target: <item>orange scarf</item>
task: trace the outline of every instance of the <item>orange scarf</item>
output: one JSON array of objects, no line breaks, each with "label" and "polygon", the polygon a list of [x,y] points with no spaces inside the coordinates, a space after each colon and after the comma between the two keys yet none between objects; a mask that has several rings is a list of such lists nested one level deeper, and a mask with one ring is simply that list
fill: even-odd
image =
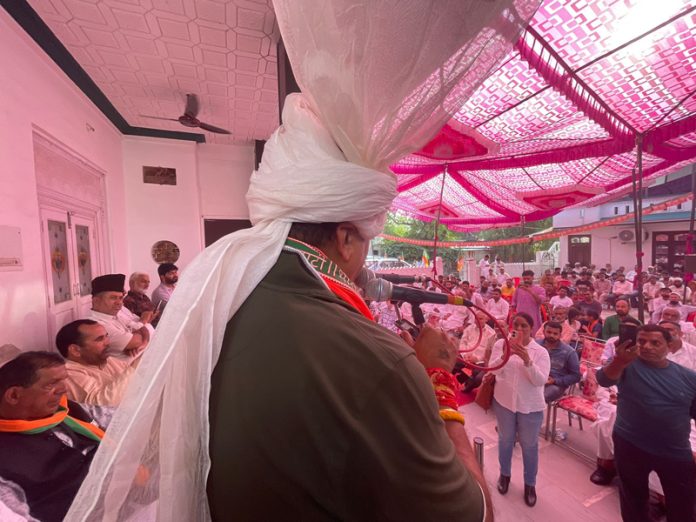
[{"label": "orange scarf", "polygon": [[61,398],[58,410],[51,416],[40,419],[32,420],[10,419],[0,419],[0,432],[5,432],[31,434],[41,433],[58,425],[63,423],[77,433],[99,442],[104,436],[104,431],[94,425],[72,417],[68,415],[67,396]]}]

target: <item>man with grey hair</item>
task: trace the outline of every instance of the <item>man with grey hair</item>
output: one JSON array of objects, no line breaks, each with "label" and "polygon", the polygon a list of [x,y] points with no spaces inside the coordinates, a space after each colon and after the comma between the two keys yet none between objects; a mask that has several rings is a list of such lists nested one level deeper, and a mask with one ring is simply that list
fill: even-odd
[{"label": "man with grey hair", "polygon": [[155,306],[146,293],[150,285],[150,279],[149,275],[143,272],[133,272],[129,278],[129,290],[123,300],[123,306],[131,312],[140,318],[140,321],[146,324],[154,321],[159,314],[159,311],[155,311]]}]

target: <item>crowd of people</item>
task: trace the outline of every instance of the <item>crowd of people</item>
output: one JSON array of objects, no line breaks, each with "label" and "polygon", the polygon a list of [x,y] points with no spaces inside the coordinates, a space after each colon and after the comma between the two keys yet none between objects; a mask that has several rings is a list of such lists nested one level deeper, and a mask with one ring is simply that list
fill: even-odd
[{"label": "crowd of people", "polygon": [[[681,274],[657,273],[652,266],[639,275],[635,270],[625,273],[625,268],[569,266],[546,271],[538,279],[532,271],[524,271],[517,285],[498,258],[490,265],[487,256],[478,264],[482,274],[476,286],[453,275],[447,277],[439,276],[428,286],[428,290],[463,296],[480,308],[474,311],[462,306],[421,304],[428,324],[442,328],[458,340],[461,357],[454,370],[465,394],[479,387],[486,373],[482,368],[493,368],[502,360],[502,337],[508,338],[512,356],[502,369],[489,372],[496,375],[493,409],[497,420],[500,473],[497,489],[502,494],[507,493],[511,477],[510,460],[514,444],[518,441],[522,449],[524,469],[525,502],[532,507],[536,502],[535,480],[538,461],[537,441],[546,407],[575,390],[573,386],[583,380],[603,384],[596,393],[597,421],[593,425],[597,440],[597,467],[589,479],[597,485],[609,485],[620,471],[614,455],[617,404],[621,403],[621,387],[631,391],[623,394],[627,403],[644,409],[647,404],[656,409],[654,426],[672,425],[675,429],[667,436],[641,435],[635,445],[651,456],[640,470],[640,480],[636,479],[629,462],[644,455],[636,450],[623,457],[626,487],[622,489],[621,503],[624,520],[647,520],[648,473],[652,470],[650,486],[664,502],[668,520],[685,520],[685,504],[694,505],[692,496],[684,494],[684,475],[674,475],[674,469],[691,474],[691,466],[670,466],[671,459],[681,462],[684,456],[684,432],[688,435],[689,413],[683,406],[693,394],[691,374],[679,371],[663,380],[641,382],[639,386],[644,393],[640,403],[635,402],[636,392],[622,381],[620,372],[601,372],[586,361],[580,364],[585,339],[604,344],[601,364],[626,368],[635,360],[649,368],[673,368],[672,363],[696,372],[696,293],[692,289],[696,282],[685,285]],[[394,317],[401,316],[412,319],[410,304],[404,302],[397,311],[394,302],[372,304],[378,321],[386,327],[394,328]],[[631,359],[624,357],[626,346],[618,347],[620,331],[625,324],[635,325],[640,330]],[[683,403],[678,407],[663,394],[670,394],[669,378],[684,384],[680,391]],[[650,360],[656,349],[647,347],[647,337],[661,345],[659,363]],[[667,410],[671,416],[678,409],[682,418],[663,424]],[[696,459],[696,427],[692,427],[690,441]],[[640,305],[645,317],[645,327],[637,318]],[[656,395],[646,384],[664,386]],[[622,432],[632,441],[634,425]],[[639,298],[639,280],[642,284],[642,299]],[[649,371],[648,376],[667,375]],[[623,449],[629,448],[619,434]],[[617,417],[622,421],[627,412]],[[650,444],[640,444],[650,438]]]},{"label": "crowd of people", "polygon": [[[426,368],[442,367],[431,346],[459,346],[460,359],[443,365],[453,373],[432,373],[431,379],[451,379],[464,394],[477,389],[486,375],[496,376],[492,407],[497,423],[500,473],[496,490],[507,495],[512,476],[511,462],[514,445],[519,442],[523,459],[524,502],[533,507],[537,501],[538,440],[547,407],[567,394],[589,371],[580,367],[582,340],[589,338],[605,342],[601,368],[591,375],[601,385],[596,402],[597,468],[589,479],[599,485],[609,485],[618,474],[621,481],[621,507],[624,520],[645,520],[648,485],[664,496],[668,520],[681,520],[693,510],[696,481],[696,427],[688,433],[693,400],[696,396],[696,348],[685,339],[695,331],[693,293],[684,290],[682,278],[653,273],[631,274],[630,287],[622,268],[548,270],[538,279],[532,271],[524,271],[517,286],[498,259],[475,286],[454,276],[438,277],[427,286],[430,291],[447,292],[469,299],[479,309],[449,305],[421,305],[425,314],[424,336],[445,335],[418,352]],[[62,520],[87,471],[112,416],[123,397],[178,280],[177,266],[165,263],[158,268],[161,284],[148,298],[149,276],[140,272],[132,273],[125,292],[125,274],[106,274],[92,280],[92,309],[89,316],[65,324],[54,339],[58,353],[3,351],[0,369],[0,509],[26,515],[25,520]],[[409,303],[369,303],[377,323],[396,333],[399,317],[412,318],[413,310]],[[230,399],[228,373],[240,371],[235,357],[235,368],[220,362],[212,384],[220,390],[211,397],[215,412],[217,397]],[[630,323],[640,328],[635,345],[618,342],[622,325]],[[236,461],[250,458],[229,450],[227,437],[213,440],[213,449]],[[640,302],[635,284],[639,276],[643,279],[643,302],[648,324],[643,326],[635,316]],[[444,421],[458,414],[451,395],[437,400],[449,406]],[[219,508],[228,505],[227,496],[211,492]],[[511,357],[502,367],[488,372],[504,360],[506,339]],[[215,467],[211,476],[212,484],[225,482]],[[281,364],[285,376],[294,363],[288,359]],[[387,456],[392,445],[371,448]],[[411,345],[421,342],[403,334]],[[652,419],[646,432],[646,415]]]},{"label": "crowd of people", "polygon": [[102,275],[91,280],[92,306],[88,317],[75,320],[61,327],[55,338],[56,351],[31,351],[23,353],[10,345],[3,346],[0,370],[0,520],[37,520],[41,522],[62,521],[88,470],[95,452],[114,413],[121,401],[154,332],[154,327],[178,281],[178,268],[169,262],[158,266],[161,283],[148,298],[149,276],[141,272],[132,273],[129,280],[129,292],[125,292],[125,274]]}]

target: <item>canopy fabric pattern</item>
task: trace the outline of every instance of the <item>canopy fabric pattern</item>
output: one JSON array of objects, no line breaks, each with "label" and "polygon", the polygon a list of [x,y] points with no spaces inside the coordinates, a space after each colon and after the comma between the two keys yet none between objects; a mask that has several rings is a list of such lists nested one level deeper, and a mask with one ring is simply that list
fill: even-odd
[{"label": "canopy fabric pattern", "polygon": [[[642,140],[643,184],[684,167],[696,159],[696,6],[692,0],[592,0],[585,2],[544,1],[532,20],[529,27],[506,58],[430,143],[390,167],[398,176],[398,195],[393,208],[428,222],[437,218],[451,229],[462,231],[510,225],[549,217],[571,206],[591,206],[622,196],[631,190],[632,172],[637,160],[636,140]],[[444,175],[444,192],[440,198]]]}]

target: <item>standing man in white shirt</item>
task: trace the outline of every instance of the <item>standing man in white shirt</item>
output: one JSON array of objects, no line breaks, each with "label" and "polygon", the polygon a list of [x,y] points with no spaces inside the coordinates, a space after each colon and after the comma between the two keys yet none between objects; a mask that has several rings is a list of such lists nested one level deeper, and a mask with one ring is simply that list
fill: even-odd
[{"label": "standing man in white shirt", "polygon": [[490,257],[487,253],[482,260],[480,260],[478,265],[479,269],[479,275],[484,277],[488,275],[488,270],[490,267]]},{"label": "standing man in white shirt", "polygon": [[501,290],[498,288],[494,288],[491,292],[492,297],[488,301],[486,305],[486,309],[497,321],[501,321],[507,324],[507,320],[509,311],[509,303],[501,297]]},{"label": "standing man in white shirt", "polygon": [[161,283],[152,293],[151,299],[155,309],[162,313],[175,288],[178,281],[178,267],[172,263],[164,263],[159,265],[158,269],[158,273]]},{"label": "standing man in white shirt", "polygon": [[647,304],[649,313],[654,312],[654,300],[659,294],[660,289],[664,287],[663,283],[659,281],[656,274],[650,274],[648,280],[648,282],[643,285],[643,292],[644,300]]},{"label": "standing man in white shirt", "polygon": [[92,309],[89,318],[103,325],[107,331],[110,341],[107,352],[110,356],[122,358],[130,358],[133,354],[138,353],[144,349],[149,341],[151,332],[150,326],[130,319],[132,315],[128,316],[120,313],[123,306],[125,279],[125,274],[108,274],[92,279]]}]

